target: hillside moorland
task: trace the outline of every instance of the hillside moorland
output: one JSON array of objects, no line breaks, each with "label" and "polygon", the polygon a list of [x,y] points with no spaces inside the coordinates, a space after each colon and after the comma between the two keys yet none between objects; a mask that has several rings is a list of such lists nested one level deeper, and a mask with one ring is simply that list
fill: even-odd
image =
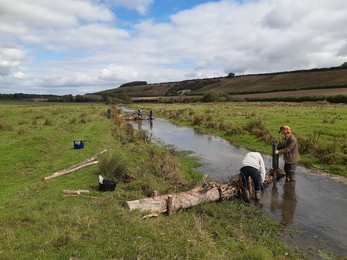
[{"label": "hillside moorland", "polygon": [[341,66],[328,69],[316,69],[286,72],[282,72],[261,74],[230,76],[215,78],[197,79],[187,80],[176,82],[168,82],[148,84],[144,81],[132,84],[127,83],[115,88],[93,93],[85,94],[88,96],[100,97],[103,95],[113,96],[122,95],[126,95],[134,99],[164,96],[177,96],[179,91],[189,89],[189,93],[184,94],[187,96],[201,96],[209,90],[216,90],[225,92],[235,98],[254,97],[258,96],[263,97],[285,96],[288,95],[294,96],[315,95],[334,95],[347,94],[347,67]]}]

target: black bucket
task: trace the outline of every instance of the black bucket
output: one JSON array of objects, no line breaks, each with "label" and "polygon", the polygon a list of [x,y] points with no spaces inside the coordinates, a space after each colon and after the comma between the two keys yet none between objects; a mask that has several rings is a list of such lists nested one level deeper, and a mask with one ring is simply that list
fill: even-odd
[{"label": "black bucket", "polygon": [[106,191],[111,191],[111,192],[115,190],[117,183],[117,182],[110,180],[103,180],[103,183],[100,183],[99,181],[99,191],[105,192]]}]

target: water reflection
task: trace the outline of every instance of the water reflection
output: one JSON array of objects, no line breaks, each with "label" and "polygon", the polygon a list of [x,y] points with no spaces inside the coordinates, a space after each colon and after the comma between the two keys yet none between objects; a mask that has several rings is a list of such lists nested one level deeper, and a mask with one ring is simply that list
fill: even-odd
[{"label": "water reflection", "polygon": [[293,221],[297,204],[297,199],[295,191],[295,186],[296,182],[285,181],[281,189],[282,195],[280,199],[280,193],[279,188],[281,184],[279,183],[273,182],[271,190],[270,204],[270,208],[272,212],[280,211],[281,217],[281,223],[286,227],[294,222]]},{"label": "water reflection", "polygon": [[142,120],[137,120],[137,125],[138,125],[137,129],[140,130],[142,130]]}]

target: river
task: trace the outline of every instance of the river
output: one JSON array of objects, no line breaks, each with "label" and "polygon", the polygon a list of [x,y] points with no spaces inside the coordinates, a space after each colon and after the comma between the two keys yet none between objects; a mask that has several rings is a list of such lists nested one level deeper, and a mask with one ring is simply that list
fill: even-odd
[{"label": "river", "polygon": [[[299,249],[312,245],[312,251],[327,250],[335,254],[347,254],[347,244],[346,240],[347,230],[347,182],[345,178],[308,168],[299,164],[296,173],[296,182],[285,182],[284,178],[266,187],[262,193],[260,203],[253,202],[255,206],[262,208],[265,214],[272,218],[280,220],[283,225],[300,233],[301,238],[291,235],[285,238],[286,242]],[[190,150],[200,157],[203,164],[198,170],[203,174],[207,173],[211,179],[218,181],[227,181],[238,174],[243,157],[249,151],[232,146],[229,142],[212,134],[207,134],[191,128],[172,123],[159,117],[151,121],[147,120],[130,122],[135,128],[147,131],[154,142],[158,141],[174,145],[177,150]],[[272,168],[272,155],[263,155],[267,170]],[[280,156],[279,167],[283,168],[284,161]],[[273,147],[269,147],[270,154]]]}]

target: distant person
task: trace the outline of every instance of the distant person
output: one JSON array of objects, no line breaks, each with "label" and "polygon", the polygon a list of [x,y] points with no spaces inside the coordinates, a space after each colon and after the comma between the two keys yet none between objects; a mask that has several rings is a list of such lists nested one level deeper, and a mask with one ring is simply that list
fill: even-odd
[{"label": "distant person", "polygon": [[240,175],[242,183],[242,197],[246,202],[250,202],[249,178],[249,177],[253,180],[255,191],[255,199],[260,201],[260,196],[263,185],[265,178],[266,171],[264,161],[260,153],[256,152],[248,152],[245,156],[242,162],[242,167],[240,170]]},{"label": "distant person", "polygon": [[107,117],[110,118],[112,113],[111,109],[109,108],[108,107],[107,113]]},{"label": "distant person", "polygon": [[152,120],[153,118],[153,114],[152,110],[150,110],[149,115],[149,120]]},{"label": "distant person", "polygon": [[138,117],[142,117],[142,109],[141,111],[140,106],[137,111]]},{"label": "distant person", "polygon": [[296,177],[295,172],[298,165],[298,160],[299,162],[300,158],[298,147],[298,142],[295,136],[291,134],[291,130],[289,126],[281,126],[279,132],[277,133],[282,133],[285,137],[284,141],[283,143],[278,145],[278,150],[275,151],[275,154],[284,155],[284,162],[285,160],[284,170],[286,174],[286,180],[289,181],[295,181]]}]

